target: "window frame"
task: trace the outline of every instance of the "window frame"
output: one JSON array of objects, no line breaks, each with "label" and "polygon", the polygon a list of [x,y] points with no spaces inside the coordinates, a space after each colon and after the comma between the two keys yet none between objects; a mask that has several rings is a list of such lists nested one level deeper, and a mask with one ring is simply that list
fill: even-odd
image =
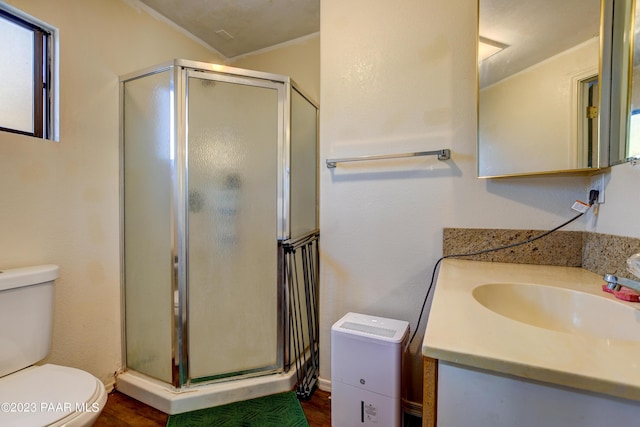
[{"label": "window frame", "polygon": [[33,132],[24,131],[0,126],[0,131],[25,135],[47,140],[59,141],[58,126],[58,113],[59,109],[58,96],[58,30],[42,21],[0,1],[0,18],[34,32],[34,45],[33,49],[34,61],[34,97],[32,101],[33,109]]}]

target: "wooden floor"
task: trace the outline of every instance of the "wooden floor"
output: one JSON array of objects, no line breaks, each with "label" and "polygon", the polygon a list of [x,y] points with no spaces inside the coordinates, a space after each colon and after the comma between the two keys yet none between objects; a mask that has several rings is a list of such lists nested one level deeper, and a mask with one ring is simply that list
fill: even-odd
[{"label": "wooden floor", "polygon": [[[125,427],[130,426],[151,427],[166,426],[168,415],[142,403],[121,393],[115,391],[109,394],[105,407],[100,416],[93,427]],[[316,390],[309,401],[300,401],[307,419],[311,427],[331,427],[331,408],[330,393],[319,390]]]}]

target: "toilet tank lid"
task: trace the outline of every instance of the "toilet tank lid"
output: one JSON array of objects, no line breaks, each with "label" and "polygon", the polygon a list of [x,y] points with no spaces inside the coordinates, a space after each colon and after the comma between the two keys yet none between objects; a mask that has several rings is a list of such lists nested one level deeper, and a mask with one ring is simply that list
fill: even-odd
[{"label": "toilet tank lid", "polygon": [[8,269],[0,270],[0,291],[27,286],[48,282],[57,279],[59,275],[59,267],[56,265],[49,264],[47,265],[43,265]]}]

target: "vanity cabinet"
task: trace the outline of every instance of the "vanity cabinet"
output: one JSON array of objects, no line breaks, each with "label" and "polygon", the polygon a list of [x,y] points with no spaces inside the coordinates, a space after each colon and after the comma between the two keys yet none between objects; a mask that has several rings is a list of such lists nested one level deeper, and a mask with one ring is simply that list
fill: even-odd
[{"label": "vanity cabinet", "polygon": [[640,418],[640,365],[636,362],[640,349],[640,308],[633,303],[623,302],[602,291],[603,278],[582,268],[454,260],[445,260],[441,266],[422,348],[424,366],[423,427],[514,427],[598,427],[608,425],[637,425]]},{"label": "vanity cabinet", "polygon": [[425,368],[436,368],[425,376],[435,376],[438,382],[425,382],[423,427],[514,427],[600,427],[608,425],[637,425],[640,414],[640,402],[616,398],[596,393],[521,378],[436,360],[425,357]]}]

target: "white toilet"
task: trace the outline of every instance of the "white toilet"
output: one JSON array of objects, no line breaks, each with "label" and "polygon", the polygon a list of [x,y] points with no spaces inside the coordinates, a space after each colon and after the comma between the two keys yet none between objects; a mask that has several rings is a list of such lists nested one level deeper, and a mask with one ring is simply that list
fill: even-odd
[{"label": "white toilet", "polygon": [[13,269],[0,271],[0,358],[0,426],[27,427],[55,426],[62,427],[91,426],[97,419],[107,400],[106,390],[102,382],[90,374],[79,369],[49,364],[39,366],[33,365],[47,356],[50,346],[53,316],[54,281],[58,276],[58,268],[55,264]]}]

